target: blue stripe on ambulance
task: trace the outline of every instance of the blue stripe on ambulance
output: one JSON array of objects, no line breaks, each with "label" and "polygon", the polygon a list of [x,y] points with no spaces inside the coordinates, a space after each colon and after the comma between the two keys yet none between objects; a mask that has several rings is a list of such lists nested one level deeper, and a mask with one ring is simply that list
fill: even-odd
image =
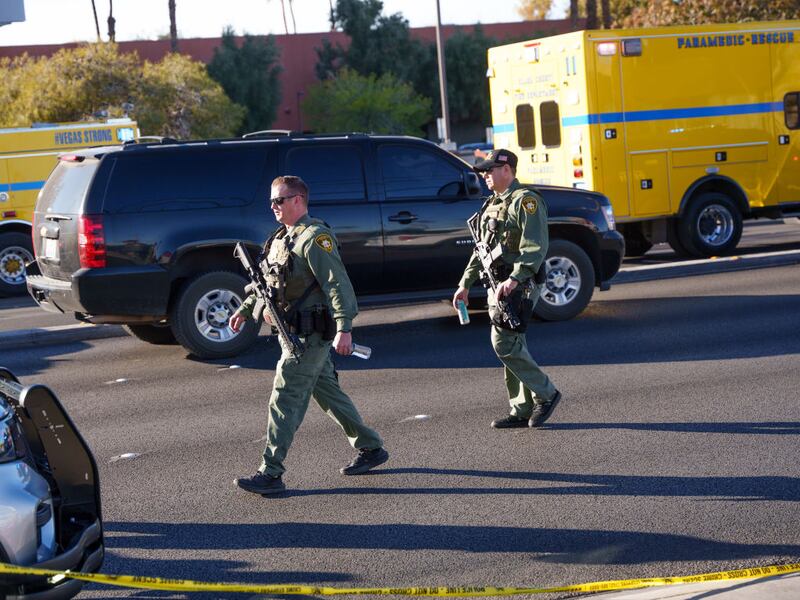
[{"label": "blue stripe on ambulance", "polygon": [[33,181],[29,182],[21,182],[11,183],[9,186],[10,191],[23,191],[36,190],[41,189],[44,185],[46,181]]},{"label": "blue stripe on ambulance", "polygon": [[[567,117],[562,117],[562,127],[628,122],[636,122],[688,118],[696,118],[720,116],[728,116],[774,112],[783,110],[783,101],[773,102],[703,107],[617,112],[600,113]],[[497,125],[494,129],[495,133],[507,133],[514,130],[514,123]]]}]

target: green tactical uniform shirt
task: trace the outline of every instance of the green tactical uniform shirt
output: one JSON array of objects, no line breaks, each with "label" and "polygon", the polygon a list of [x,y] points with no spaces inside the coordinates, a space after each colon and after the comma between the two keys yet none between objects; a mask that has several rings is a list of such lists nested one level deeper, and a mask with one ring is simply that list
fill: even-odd
[{"label": "green tactical uniform shirt", "polygon": [[[319,306],[327,306],[337,324],[337,331],[344,332],[351,331],[353,320],[358,312],[355,294],[344,265],[339,254],[337,241],[332,231],[323,221],[313,218],[306,214],[287,230],[287,236],[290,240],[290,251],[292,255],[291,269],[287,276],[285,286],[285,300],[290,305],[301,296],[315,280],[320,284],[303,302],[299,310]],[[258,297],[253,293],[245,299],[240,315],[250,318]]]},{"label": "green tactical uniform shirt", "polygon": [[[491,246],[502,243],[504,248],[501,260],[512,269],[510,277],[522,283],[532,278],[543,262],[547,253],[549,241],[546,204],[539,194],[522,186],[515,178],[508,189],[501,194],[494,194],[488,198],[483,208],[480,223],[480,235],[482,241],[488,241],[490,235],[488,231],[488,221],[492,218],[498,219],[498,229]],[[473,253],[458,286],[468,289],[478,280],[481,267],[480,259]]]}]

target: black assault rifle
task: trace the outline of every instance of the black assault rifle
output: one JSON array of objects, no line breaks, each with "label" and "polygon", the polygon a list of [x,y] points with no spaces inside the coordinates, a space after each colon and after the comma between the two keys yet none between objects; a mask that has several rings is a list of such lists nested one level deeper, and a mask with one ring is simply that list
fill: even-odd
[{"label": "black assault rifle", "polygon": [[[284,320],[281,309],[274,302],[274,291],[267,283],[260,269],[254,266],[248,251],[240,241],[235,247],[234,256],[239,259],[251,281],[250,287],[256,294],[266,310],[272,325],[276,329],[279,338],[295,358],[299,359],[305,349],[298,336],[290,332]],[[259,314],[255,313],[256,319]]]},{"label": "black assault rifle", "polygon": [[[480,211],[468,219],[467,224],[474,242],[474,251],[481,263],[481,281],[486,288],[491,290],[497,306],[499,320],[513,330],[520,328],[520,320],[506,300],[497,298],[497,289],[499,285],[493,267],[502,254],[502,244],[497,244],[493,251],[487,242],[483,242],[480,237]],[[494,239],[497,223],[491,223],[492,219],[488,225]]]}]

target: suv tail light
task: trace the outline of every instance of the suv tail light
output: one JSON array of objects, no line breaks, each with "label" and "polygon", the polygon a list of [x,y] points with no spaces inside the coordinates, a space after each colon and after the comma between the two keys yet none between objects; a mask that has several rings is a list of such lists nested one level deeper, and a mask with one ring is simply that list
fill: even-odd
[{"label": "suv tail light", "polygon": [[78,240],[79,260],[81,268],[104,268],[106,265],[106,252],[103,226],[102,215],[82,215],[79,217]]}]

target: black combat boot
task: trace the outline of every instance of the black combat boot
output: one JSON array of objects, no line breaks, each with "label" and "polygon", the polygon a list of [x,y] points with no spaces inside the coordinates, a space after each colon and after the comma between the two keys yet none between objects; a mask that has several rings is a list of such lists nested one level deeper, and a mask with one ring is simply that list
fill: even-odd
[{"label": "black combat boot", "polygon": [[528,427],[528,419],[510,414],[502,418],[492,421],[491,426],[499,429]]},{"label": "black combat boot", "polygon": [[281,476],[274,477],[260,472],[258,472],[251,477],[244,477],[235,479],[234,483],[243,490],[253,493],[264,495],[271,495],[280,493],[286,490],[285,485],[282,481]]},{"label": "black combat boot", "polygon": [[358,454],[349,465],[340,469],[340,472],[345,475],[356,475],[365,473],[371,469],[384,463],[388,460],[389,456],[388,452],[381,447],[376,449],[359,449]]},{"label": "black combat boot", "polygon": [[549,402],[534,405],[533,411],[528,423],[528,427],[537,427],[542,425],[550,416],[561,398],[561,393],[557,390],[555,395]]}]

